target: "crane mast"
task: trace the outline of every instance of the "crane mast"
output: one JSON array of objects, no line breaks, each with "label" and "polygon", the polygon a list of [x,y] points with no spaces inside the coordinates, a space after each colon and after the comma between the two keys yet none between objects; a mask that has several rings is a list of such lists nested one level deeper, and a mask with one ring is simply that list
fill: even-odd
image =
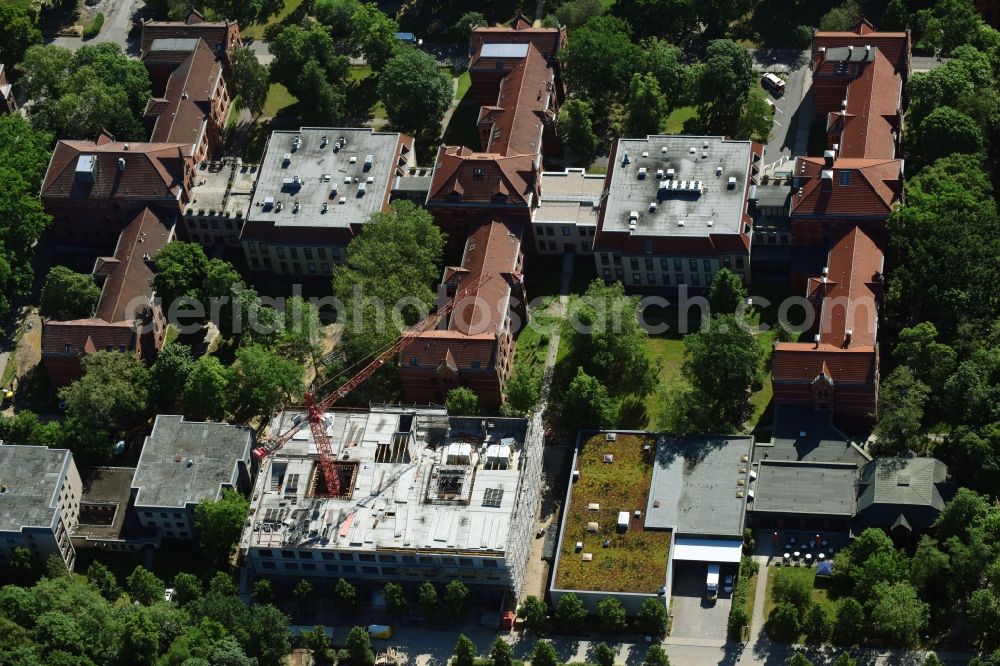
[{"label": "crane mast", "polygon": [[[307,392],[304,396],[310,428],[316,445],[322,472],[328,495],[341,495],[341,482],[334,463],[331,442],[322,418],[327,410],[368,379],[391,359],[411,344],[423,333],[434,328],[466,297],[477,290],[491,278],[493,274],[479,275],[460,287],[453,298],[436,311],[405,332],[389,347],[385,349],[346,382],[318,401],[314,392]],[[279,449],[299,431],[303,424],[301,419],[296,419],[291,427],[254,451],[255,458],[261,460]]]}]

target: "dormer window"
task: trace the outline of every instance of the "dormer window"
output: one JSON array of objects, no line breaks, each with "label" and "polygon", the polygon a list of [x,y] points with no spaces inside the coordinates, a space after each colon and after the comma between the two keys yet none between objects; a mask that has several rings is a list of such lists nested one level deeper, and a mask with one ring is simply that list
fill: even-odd
[{"label": "dormer window", "polygon": [[473,360],[471,363],[471,368],[474,369],[480,369],[481,365],[481,361],[479,360]]},{"label": "dormer window", "polygon": [[65,344],[64,347],[64,353],[71,353],[72,351],[72,346],[69,344]]}]

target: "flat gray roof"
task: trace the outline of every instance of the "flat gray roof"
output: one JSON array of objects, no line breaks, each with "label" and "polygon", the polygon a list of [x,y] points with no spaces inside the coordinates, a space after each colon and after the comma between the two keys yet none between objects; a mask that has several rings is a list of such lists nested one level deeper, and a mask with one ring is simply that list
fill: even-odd
[{"label": "flat gray roof", "polygon": [[603,226],[605,231],[629,232],[629,219],[637,213],[638,219],[633,233],[644,236],[701,237],[713,234],[735,234],[740,232],[747,203],[746,188],[752,153],[750,141],[727,140],[723,137],[667,135],[652,135],[643,139],[619,139],[615,164],[608,165],[612,173]]},{"label": "flat gray roof", "polygon": [[204,167],[199,166],[195,173],[195,185],[191,188],[189,204],[185,208],[192,210],[192,215],[196,215],[203,209],[206,214],[213,209],[220,216],[227,212],[234,216],[239,213],[245,217],[250,206],[251,196],[259,168],[253,165],[242,164],[241,160],[237,159],[220,164],[214,163]]},{"label": "flat gray roof", "polygon": [[83,488],[82,492],[79,522],[71,534],[75,537],[100,538],[116,539],[121,535],[131,497],[131,490],[135,469],[122,467],[96,467],[85,469],[81,475]]},{"label": "flat gray roof", "polygon": [[381,211],[386,196],[395,181],[397,165],[395,152],[401,134],[393,132],[377,132],[369,128],[304,128],[298,131],[276,131],[272,133],[261,165],[248,216],[252,221],[273,221],[276,226],[309,227],[345,227],[353,223],[365,222],[373,213]]},{"label": "flat gray roof", "polygon": [[541,176],[541,197],[533,218],[534,223],[554,223],[592,225],[596,226],[598,220],[600,199],[604,189],[605,176],[601,174],[587,174],[584,169],[571,168],[561,172],[543,172]]},{"label": "flat gray roof", "polygon": [[177,51],[182,52],[193,51],[197,46],[201,38],[158,38],[151,41],[149,51]]},{"label": "flat gray roof", "polygon": [[745,499],[752,445],[752,437],[736,436],[696,435],[683,438],[665,436],[659,439],[646,512],[645,527],[651,529],[673,529],[676,535],[742,537]]},{"label": "flat gray roof", "polygon": [[67,450],[37,446],[1,445],[0,450],[0,531],[19,531],[24,527],[52,526],[58,506],[57,493],[72,461],[72,454]]},{"label": "flat gray roof", "polygon": [[863,466],[872,459],[852,442],[848,436],[833,426],[828,414],[818,414],[809,407],[780,405],[775,407],[775,413],[770,444],[756,444],[754,455],[754,460],[783,461],[802,461],[827,463],[844,462]]},{"label": "flat gray roof", "polygon": [[858,467],[849,463],[824,463],[773,461],[768,460],[760,463],[756,472],[757,477],[752,486],[754,493],[754,500],[748,503],[748,510],[755,512],[812,514],[846,517],[853,517],[855,512],[858,480]]},{"label": "flat gray roof", "polygon": [[189,503],[195,504],[203,499],[216,499],[223,485],[232,485],[238,476],[238,463],[249,459],[252,442],[250,428],[213,422],[186,422],[181,415],[157,415],[151,435],[146,438],[137,466],[132,487],[138,489],[135,502],[136,507],[184,507]]},{"label": "flat gray roof", "polygon": [[526,57],[528,50],[528,44],[506,43],[485,43],[481,49],[481,57],[504,58],[522,58]]}]

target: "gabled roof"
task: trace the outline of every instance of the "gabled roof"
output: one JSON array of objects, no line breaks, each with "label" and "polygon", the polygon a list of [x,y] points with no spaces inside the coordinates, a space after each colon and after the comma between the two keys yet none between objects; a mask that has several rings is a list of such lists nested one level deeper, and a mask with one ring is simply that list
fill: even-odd
[{"label": "gabled roof", "polygon": [[192,10],[185,21],[147,21],[143,23],[141,41],[141,51],[145,56],[154,39],[175,38],[199,38],[205,40],[210,48],[214,50],[220,50],[227,48],[230,30],[238,30],[238,25],[236,21],[205,21],[203,16],[197,10]]},{"label": "gabled roof", "polygon": [[[152,282],[154,275],[151,264],[156,255],[169,241],[173,234],[173,212],[169,217],[159,214],[153,209],[146,207],[141,210],[125,228],[119,237],[114,257],[116,261],[108,274],[94,316],[108,322],[133,321],[137,309],[148,304],[153,296]],[[98,264],[108,263],[98,258]]]},{"label": "gabled roof", "polygon": [[[828,270],[826,281],[821,281],[822,302],[819,333],[821,343],[840,348],[857,346],[870,347],[875,345],[877,330],[877,305],[879,277],[883,270],[884,254],[878,242],[859,226],[855,226],[837,239],[831,249],[827,266]],[[847,338],[847,331],[851,331],[850,342]]]},{"label": "gabled roof", "polygon": [[[161,108],[155,107],[159,112],[151,137],[152,142],[189,143],[193,152],[200,142],[210,115],[213,95],[222,75],[222,64],[203,40],[199,40],[198,45],[169,77],[164,97],[168,102]],[[152,111],[154,107],[148,105],[147,112]]]},{"label": "gabled roof", "polygon": [[[184,160],[191,146],[184,143],[128,143],[114,141],[103,137],[98,142],[81,140],[61,140],[57,143],[41,189],[41,197],[96,199],[122,197],[137,200],[176,200],[181,193],[184,174]],[[81,157],[93,156],[92,183],[77,175],[77,170]],[[125,159],[124,171],[119,167],[119,159]]]},{"label": "gabled roof", "polygon": [[513,27],[502,26],[476,27],[471,31],[470,42],[470,69],[480,67],[495,68],[496,56],[482,55],[482,46],[490,44],[533,44],[546,58],[553,58],[563,45],[565,34],[560,28],[533,28],[527,20],[521,16],[513,22]]},{"label": "gabled roof", "polygon": [[[792,194],[790,206],[792,216],[858,217],[884,220],[892,211],[894,205],[899,202],[902,192],[903,161],[896,159],[836,159],[832,166],[827,166],[823,158],[811,157],[799,157],[796,161],[794,173],[800,189]],[[828,179],[823,178],[823,171],[830,171],[832,177]]]},{"label": "gabled roof", "polygon": [[815,32],[812,49],[813,62],[817,61],[821,48],[842,47],[850,45],[863,48],[867,45],[875,47],[884,53],[895,69],[904,77],[908,75],[909,63],[909,34],[905,32],[881,32],[875,31],[871,23],[862,17],[853,27],[851,31]]},{"label": "gabled roof", "polygon": [[838,158],[894,158],[896,141],[892,131],[900,126],[898,120],[902,90],[902,78],[880,50],[876,49],[873,62],[865,64],[861,74],[847,86],[846,98],[847,104],[846,111],[831,113],[829,125],[842,123],[839,145]]},{"label": "gabled roof", "polygon": [[824,364],[835,385],[840,384],[872,384],[875,380],[878,364],[875,348],[871,346],[853,346],[847,349],[827,344],[801,343],[782,342],[777,344],[774,352],[772,370],[772,382],[809,383],[824,372]]},{"label": "gabled roof", "polygon": [[532,155],[516,155],[508,156],[476,152],[466,147],[442,146],[439,150],[437,162],[428,196],[428,202],[435,200],[457,202],[462,201],[487,203],[491,202],[529,205],[532,200],[535,179],[537,175],[537,165]]},{"label": "gabled roof", "polygon": [[880,457],[867,464],[862,470],[859,487],[858,504],[858,513],[869,524],[885,526],[912,528],[926,528],[932,524],[954,491],[954,485],[948,481],[947,465],[937,459],[928,457]]},{"label": "gabled roof", "polygon": [[481,225],[470,234],[466,241],[462,264],[466,272],[458,284],[460,289],[462,281],[475,279],[483,275],[492,276],[488,281],[466,297],[450,316],[449,329],[468,335],[487,333],[494,335],[502,326],[507,315],[510,290],[509,279],[519,279],[519,276],[512,276],[517,267],[520,250],[521,226],[496,220]]},{"label": "gabled roof", "polygon": [[545,59],[533,44],[528,44],[527,54],[501,82],[497,104],[487,107],[490,113],[480,113],[480,122],[488,118],[493,124],[486,152],[505,154],[539,154],[549,101],[553,89],[554,73]]},{"label": "gabled roof", "polygon": [[135,334],[132,321],[122,321],[111,323],[99,318],[89,318],[69,321],[49,321],[44,323],[42,334],[42,354],[48,356],[79,356],[83,354],[107,349],[118,350],[122,349],[131,350],[135,348]]}]

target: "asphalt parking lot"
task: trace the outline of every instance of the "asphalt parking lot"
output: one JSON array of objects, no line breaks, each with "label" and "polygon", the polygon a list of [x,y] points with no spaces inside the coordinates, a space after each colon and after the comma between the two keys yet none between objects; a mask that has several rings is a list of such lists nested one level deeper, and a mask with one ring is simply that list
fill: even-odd
[{"label": "asphalt parking lot", "polygon": [[714,604],[706,601],[705,592],[707,564],[696,562],[675,562],[671,609],[673,615],[670,636],[676,638],[711,639],[725,640],[729,612],[731,605],[731,593],[724,593],[721,588],[726,575],[734,574],[734,567],[721,567],[719,597]]},{"label": "asphalt parking lot", "polygon": [[780,98],[768,93],[769,98],[775,105],[774,119],[770,141],[766,142],[763,162],[770,165],[783,157],[787,159],[807,153],[809,127],[813,116],[812,97],[810,93],[811,81],[808,52],[777,50],[757,50],[751,52],[757,73],[773,72],[786,81],[786,91]]}]

